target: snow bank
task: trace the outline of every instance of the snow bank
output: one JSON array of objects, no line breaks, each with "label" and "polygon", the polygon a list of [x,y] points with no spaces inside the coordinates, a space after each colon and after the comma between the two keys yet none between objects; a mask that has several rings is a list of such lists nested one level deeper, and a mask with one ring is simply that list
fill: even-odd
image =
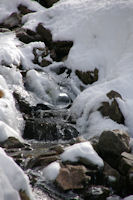
[{"label": "snow bank", "polygon": [[20,200],[18,193],[20,190],[25,191],[29,198],[32,199],[33,199],[31,192],[31,187],[30,189],[28,178],[24,173],[20,167],[13,161],[13,159],[6,155],[6,154],[2,148],[0,148],[0,179],[1,177],[0,186],[0,196],[1,200]]},{"label": "snow bank", "polygon": [[[117,128],[118,129],[126,129],[133,137],[133,128],[132,124],[133,118],[133,80],[132,76],[133,70],[133,7],[133,0],[126,0],[128,1],[120,0],[117,1],[113,0],[61,0],[51,8],[47,10],[28,15],[23,18],[24,27],[29,27],[34,30],[39,22],[42,22],[46,28],[50,29],[54,40],[72,40],[74,44],[69,53],[67,60],[65,61],[65,65],[73,70],[77,69],[83,71],[93,71],[96,67],[99,71],[99,76],[98,81],[89,86],[84,92],[80,94],[74,102],[71,113],[77,116],[77,125],[81,133],[86,133],[87,137],[98,135],[104,130]],[[123,101],[119,100],[119,106],[125,118],[125,126],[118,124],[111,120],[106,118],[103,118],[97,110],[98,106],[104,100],[106,100],[106,93],[112,90],[115,90],[122,95]],[[72,86],[74,89],[76,84],[75,82],[79,80],[73,78]],[[77,95],[79,92],[77,89]]]},{"label": "snow bank", "polygon": [[83,143],[78,143],[66,148],[64,152],[61,155],[62,162],[63,161],[67,161],[67,160],[72,162],[76,162],[82,158],[86,160],[86,164],[88,162],[91,166],[91,164],[95,166],[98,166],[100,168],[104,166],[103,160],[100,158],[93,148],[90,142],[81,142]]},{"label": "snow bank", "polygon": [[43,174],[44,178],[48,181],[54,181],[58,175],[60,170],[60,164],[57,162],[52,162],[52,163],[47,166],[47,167],[43,169]]}]

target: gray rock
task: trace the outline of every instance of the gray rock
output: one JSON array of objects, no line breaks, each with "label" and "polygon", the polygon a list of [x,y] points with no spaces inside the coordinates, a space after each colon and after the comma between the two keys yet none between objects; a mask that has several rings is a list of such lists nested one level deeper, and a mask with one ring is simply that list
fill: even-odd
[{"label": "gray rock", "polygon": [[10,29],[11,27],[11,29],[14,28],[19,27],[21,24],[21,18],[19,14],[17,13],[12,13],[9,17],[5,19],[3,23],[5,27]]},{"label": "gray rock", "polygon": [[132,172],[133,174],[133,170],[131,172],[131,168],[132,170],[133,168],[133,154],[127,153],[128,152],[124,152],[121,154],[121,158],[119,164],[119,170],[122,174],[127,175],[129,173],[130,173],[129,177],[131,174]]}]

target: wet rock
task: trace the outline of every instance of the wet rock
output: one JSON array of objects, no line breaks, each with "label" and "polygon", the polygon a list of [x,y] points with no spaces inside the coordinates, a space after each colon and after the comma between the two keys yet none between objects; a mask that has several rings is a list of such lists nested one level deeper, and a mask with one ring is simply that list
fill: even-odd
[{"label": "wet rock", "polygon": [[112,166],[116,167],[118,163],[118,161],[122,152],[127,151],[125,152],[129,152],[130,150],[129,142],[130,138],[126,132],[119,130],[114,130],[112,131],[104,131],[101,135],[99,139],[98,148],[100,154],[105,160],[107,162]]},{"label": "wet rock", "polygon": [[94,71],[90,71],[84,72],[77,70],[75,72],[79,79],[86,85],[91,84],[97,81],[98,79],[98,69],[95,68]]},{"label": "wet rock", "polygon": [[2,147],[7,149],[16,148],[22,148],[26,146],[16,138],[14,137],[9,137],[7,140],[0,144],[1,147],[2,145]]},{"label": "wet rock", "polygon": [[66,167],[62,167],[60,170],[59,174],[56,179],[56,183],[61,189],[67,191],[65,190],[76,189],[82,189],[84,187],[84,183],[87,181],[89,181],[90,177],[86,176],[86,171],[87,171],[85,167],[83,166],[78,165],[76,166],[70,165],[66,165]]},{"label": "wet rock", "polygon": [[51,57],[53,60],[58,62],[63,60],[68,54],[70,50],[73,45],[73,42],[71,41],[56,41],[52,43],[51,52]]},{"label": "wet rock", "polygon": [[127,175],[130,170],[130,173],[132,173],[132,171],[131,169],[133,169],[133,154],[127,153],[128,152],[123,152],[121,155],[121,159],[119,165],[119,170],[122,174]]},{"label": "wet rock", "polygon": [[9,17],[5,19],[3,23],[5,25],[3,26],[10,29],[14,28],[22,26],[21,25],[21,18],[19,14],[17,13],[12,13]]},{"label": "wet rock", "polygon": [[106,199],[109,195],[110,191],[109,188],[102,186],[91,186],[90,188],[89,186],[88,192],[87,190],[84,196],[84,200],[106,200]]},{"label": "wet rock", "polygon": [[40,35],[41,39],[41,41],[45,41],[43,42],[48,46],[50,46],[52,42],[52,35],[50,31],[51,30],[46,29],[41,23],[39,24],[38,25],[36,28],[37,33]]},{"label": "wet rock", "polygon": [[48,119],[41,119],[35,118],[31,118],[26,120],[25,128],[23,137],[27,139],[34,139],[48,141],[53,141],[61,139],[66,140],[68,140],[74,137],[77,137],[79,133],[78,132],[74,126],[70,124],[64,123],[60,121],[57,119],[54,120],[50,118]]},{"label": "wet rock", "polygon": [[102,102],[102,106],[98,109],[102,114],[103,116],[107,117],[107,116],[113,120],[120,124],[124,124],[124,122],[125,120],[123,115],[119,107],[117,100],[117,98],[121,98],[121,95],[118,93],[114,91],[110,91],[107,95],[108,98],[112,100],[112,102],[111,103],[107,102]]},{"label": "wet rock", "polygon": [[25,191],[20,190],[19,193],[21,200],[31,200],[28,196]]},{"label": "wet rock", "polygon": [[[33,48],[34,60],[32,61],[36,64],[39,64],[39,66],[41,62],[40,61],[40,57],[42,61],[43,58],[44,59],[45,59],[46,55],[47,57],[49,52],[47,47],[44,48]],[[43,66],[43,63],[42,64]]]},{"label": "wet rock", "polygon": [[20,4],[18,7],[18,9],[22,15],[27,15],[25,14],[36,12],[32,10],[31,10],[24,5]]},{"label": "wet rock", "polygon": [[47,8],[48,8],[52,7],[54,3],[58,2],[60,0],[44,0],[46,1],[42,0],[39,0],[39,3],[43,6]]},{"label": "wet rock", "polygon": [[121,182],[120,178],[121,178],[119,173],[116,169],[112,168],[109,164],[105,163],[104,164],[103,174],[104,178],[104,184],[107,183],[105,184],[109,186],[108,187],[114,188],[113,189],[118,191],[121,187],[120,180]]},{"label": "wet rock", "polygon": [[47,156],[41,155],[40,156],[32,158],[33,159],[30,159],[26,166],[26,168],[30,168],[31,169],[37,167],[45,167],[51,163],[59,159],[60,158],[56,155],[53,155],[49,156],[51,155]]}]

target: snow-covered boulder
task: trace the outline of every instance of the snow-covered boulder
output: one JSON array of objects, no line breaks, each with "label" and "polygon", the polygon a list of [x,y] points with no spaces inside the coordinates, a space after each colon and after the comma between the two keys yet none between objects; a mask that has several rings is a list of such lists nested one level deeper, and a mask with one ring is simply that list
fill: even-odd
[{"label": "snow-covered boulder", "polygon": [[83,142],[75,144],[66,148],[65,151],[61,154],[61,158],[64,162],[66,161],[77,162],[79,161],[89,166],[97,167],[99,168],[103,168],[104,164],[103,161],[98,155],[93,148],[90,142],[88,140],[87,142]]}]

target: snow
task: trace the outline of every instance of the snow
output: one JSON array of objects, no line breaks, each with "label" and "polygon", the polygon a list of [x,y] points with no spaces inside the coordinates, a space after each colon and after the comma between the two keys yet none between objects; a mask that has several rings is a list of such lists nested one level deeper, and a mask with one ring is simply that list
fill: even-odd
[{"label": "snow", "polygon": [[67,161],[76,162],[78,161],[82,158],[86,160],[86,163],[90,164],[91,166],[91,164],[100,168],[102,168],[104,165],[103,161],[98,155],[93,148],[90,142],[88,141],[86,142],[84,142],[78,143],[66,148],[65,150],[61,155],[62,162],[63,161]]},{"label": "snow", "polygon": [[133,195],[131,195],[129,196],[123,199],[126,200],[132,200],[133,199]]},{"label": "snow", "polygon": [[22,170],[13,160],[13,159],[6,155],[6,154],[2,148],[0,148],[0,161],[1,159],[0,166],[0,179],[1,177],[0,186],[0,194],[1,200],[20,200],[18,193],[21,190],[26,192],[26,193],[29,197],[31,199],[33,198],[31,193],[31,189],[29,185],[28,177],[26,176]]},{"label": "snow", "polygon": [[50,181],[54,181],[58,175],[60,170],[60,164],[57,162],[52,162],[52,163],[48,165],[48,166],[43,169],[43,175],[45,179],[45,180]]}]

